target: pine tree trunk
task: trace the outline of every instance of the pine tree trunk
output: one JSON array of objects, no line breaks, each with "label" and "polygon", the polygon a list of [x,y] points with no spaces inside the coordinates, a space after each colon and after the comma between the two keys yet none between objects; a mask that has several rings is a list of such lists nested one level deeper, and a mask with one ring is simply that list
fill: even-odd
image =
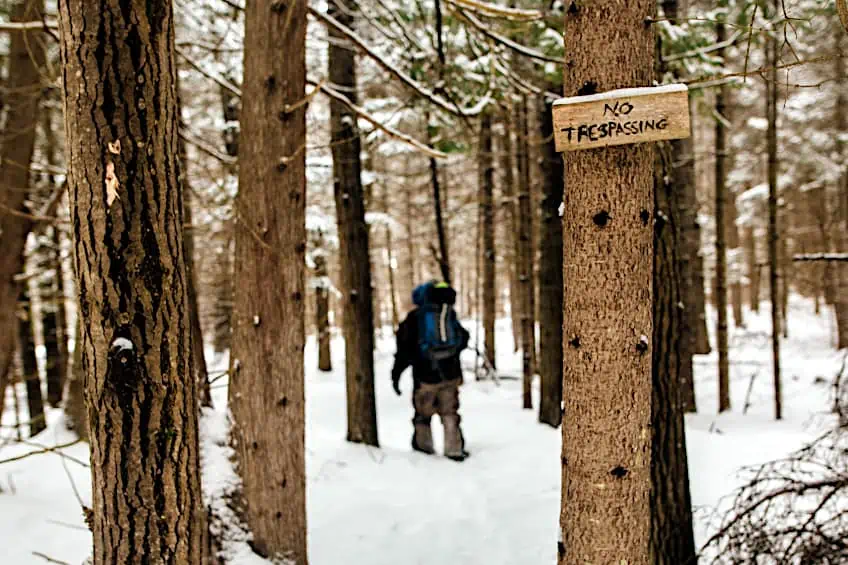
[{"label": "pine tree trunk", "polygon": [[[39,72],[45,61],[43,30],[10,33],[7,78],[4,85],[3,100],[6,112],[4,135],[8,138],[14,135],[14,143],[3,143],[0,152],[0,258],[0,391],[5,391],[16,346],[16,305],[19,290],[14,278],[23,268],[25,243],[32,226],[31,219],[5,212],[9,210],[28,212],[26,202],[29,184],[29,170],[34,148],[39,100],[42,86]],[[14,22],[41,21],[44,16],[44,0],[16,0],[11,9],[10,20]],[[0,402],[0,415],[4,408]]]},{"label": "pine tree trunk", "polygon": [[[387,265],[387,275],[388,281],[391,312],[391,322],[393,331],[396,331],[399,325],[399,316],[396,287],[395,278],[395,254],[392,233],[392,225],[388,223],[385,227],[386,239]],[[387,186],[383,186],[383,200],[382,205],[384,214],[386,214],[387,218],[391,217],[389,201],[389,190]]]},{"label": "pine tree trunk", "polygon": [[55,226],[52,233],[53,237],[54,263],[56,287],[55,291],[56,309],[56,334],[58,345],[58,356],[57,361],[59,373],[64,384],[69,376],[70,356],[68,345],[68,322],[66,305],[68,292],[65,287],[64,262],[62,256],[62,240],[60,230]]},{"label": "pine tree trunk", "polygon": [[82,329],[81,347],[92,452],[92,466],[94,565],[113,563],[154,563],[195,565],[201,563],[204,516],[200,486],[196,388],[193,377],[190,322],[188,317],[185,261],[182,242],[183,209],[178,177],[178,130],[175,91],[174,33],[172,7],[169,0],[149,0],[145,7],[116,0],[94,3],[77,0],[59,1],[71,220]]},{"label": "pine tree trunk", "polygon": [[[339,238],[339,255],[341,259],[341,284],[345,296],[343,322],[346,358],[348,441],[378,446],[378,438],[374,381],[374,330],[368,232],[364,217],[365,211],[361,178],[361,147],[356,115],[349,108],[332,100],[330,106],[335,198]],[[335,31],[330,30],[331,36],[337,39],[329,47],[329,76],[332,83],[343,90],[352,101],[356,103],[356,80],[355,53],[349,49]],[[342,0],[331,4],[327,12],[348,27],[354,26],[353,5]]]},{"label": "pine tree trunk", "polygon": [[[828,266],[831,274],[828,279],[833,290],[833,299],[837,330],[837,345],[839,349],[848,348],[848,267],[844,262]],[[837,98],[834,107],[836,130],[845,133],[848,129],[848,88],[844,53],[845,31],[836,25],[835,30],[835,50],[837,54],[834,60]],[[848,167],[842,161],[842,171],[838,178],[837,194],[838,202],[836,218],[837,234],[835,249],[841,244],[842,252],[848,252]],[[837,150],[841,162],[845,157],[845,144],[841,137],[837,135]],[[839,229],[840,220],[844,225]]]},{"label": "pine tree trunk", "polygon": [[747,266],[746,268],[748,280],[749,306],[753,313],[759,313],[760,293],[760,271],[758,263],[757,250],[754,226],[750,224],[745,226],[744,233]]},{"label": "pine tree trunk", "polygon": [[411,293],[418,283],[417,266],[418,266],[416,240],[417,242],[417,235],[414,226],[414,222],[416,218],[416,212],[412,196],[412,187],[407,187],[404,193],[405,219],[407,265],[407,282],[409,291],[404,299],[407,301],[411,300]]},{"label": "pine tree trunk", "polygon": [[[726,239],[727,220],[725,216],[726,198],[726,136],[724,122],[726,111],[725,101],[727,88],[722,84],[716,92],[715,159],[715,214],[716,236],[715,244],[716,252],[716,293],[715,300],[717,312],[716,340],[718,351],[718,412],[730,410],[728,340],[727,278]],[[722,44],[726,39],[725,24],[721,20],[716,26],[716,44]],[[724,48],[717,50],[717,57],[724,58]]]},{"label": "pine tree trunk", "polygon": [[[56,407],[61,403],[64,383],[64,376],[61,372],[61,366],[59,346],[60,332],[58,321],[58,300],[56,296],[54,275],[43,281],[39,287],[43,342],[45,349],[45,370],[47,389],[47,401],[50,406]],[[50,253],[51,249],[43,249],[46,255]]]},{"label": "pine tree trunk", "polygon": [[732,309],[735,327],[740,328],[745,327],[745,323],[743,311],[743,295],[741,279],[741,254],[739,230],[737,224],[738,212],[736,204],[736,194],[727,188],[725,205],[726,233],[727,247],[734,251],[733,264],[728,267],[728,275],[730,290],[730,301]]},{"label": "pine tree trunk", "polygon": [[[328,276],[326,258],[323,254],[319,254],[314,257],[315,269],[315,276],[318,280],[316,287],[316,327],[318,346],[318,369],[326,372],[332,371],[331,345],[331,339],[329,319],[329,299]],[[323,236],[321,236],[322,241],[323,245]]]},{"label": "pine tree trunk", "polygon": [[25,384],[27,399],[29,431],[29,437],[35,436],[46,428],[46,421],[40,377],[37,364],[32,320],[33,310],[26,283],[21,283],[18,305],[19,309],[18,335],[21,357],[22,380]]},{"label": "pine tree trunk", "polygon": [[[778,247],[780,234],[778,224],[778,179],[777,112],[778,95],[777,88],[777,39],[770,33],[766,42],[766,67],[770,69],[766,79],[767,90],[766,97],[768,172],[769,193],[768,198],[768,248],[769,270],[769,292],[772,328],[772,351],[775,419],[782,420],[782,406],[780,360],[780,314],[781,302],[778,276],[779,262]],[[776,13],[777,6],[772,4],[772,14]]]},{"label": "pine tree trunk", "polygon": [[66,425],[68,429],[74,431],[81,440],[88,442],[89,436],[88,423],[84,396],[85,392],[84,374],[82,363],[82,339],[79,321],[75,331],[75,347],[67,384],[65,407],[64,408]]},{"label": "pine tree trunk", "polygon": [[530,188],[527,100],[525,94],[516,108],[516,122],[518,134],[516,142],[517,148],[516,158],[518,177],[517,205],[518,219],[518,256],[516,261],[518,270],[518,282],[520,291],[521,311],[522,372],[523,380],[522,396],[524,409],[532,409],[532,385],[535,363],[535,297],[533,267],[533,249],[532,240],[533,218]]},{"label": "pine tree trunk", "polygon": [[516,189],[513,162],[513,152],[512,134],[513,130],[512,117],[513,112],[507,107],[503,112],[504,133],[502,137],[501,159],[503,208],[505,212],[505,233],[508,243],[508,250],[509,290],[511,319],[514,341],[514,352],[518,351],[522,343],[521,325],[522,311],[520,283],[518,281],[518,258],[520,254],[518,232],[518,215],[515,195]]},{"label": "pine tree trunk", "polygon": [[[195,232],[195,226],[193,222],[193,206],[188,177],[188,161],[185,141],[180,137],[179,142],[179,161],[180,169],[179,176],[183,192],[184,220],[183,240],[185,261],[187,274],[187,291],[192,343],[191,349],[193,360],[194,377],[199,395],[198,400],[203,407],[212,407],[212,400],[205,355],[205,346],[202,331],[198,298],[196,289],[198,284],[194,258],[195,246],[194,242]],[[182,126],[182,105],[180,101],[178,84],[178,119]]]},{"label": "pine tree trunk", "polygon": [[226,239],[218,251],[215,261],[217,268],[214,278],[214,291],[215,295],[214,310],[213,347],[216,353],[221,353],[230,349],[232,340],[232,325],[234,280],[233,263],[233,229],[232,222],[228,222],[224,229],[224,233],[218,236]]},{"label": "pine tree trunk", "polygon": [[253,535],[252,547],[257,554],[272,560],[288,560],[297,565],[307,564],[305,497],[304,440],[305,412],[303,351],[305,339],[305,148],[306,134],[304,96],[306,73],[305,58],[306,7],[302,2],[285,5],[273,0],[250,1],[245,8],[245,55],[239,155],[239,190],[235,204],[237,219],[235,226],[235,280],[239,282],[234,298],[229,403],[233,418],[233,437],[244,487],[247,523]]},{"label": "pine tree trunk", "polygon": [[492,127],[492,118],[490,112],[485,112],[481,117],[479,146],[478,151],[481,186],[480,191],[480,204],[482,224],[482,248],[483,271],[482,290],[482,315],[485,338],[485,348],[484,353],[492,367],[496,366],[495,326],[496,318],[496,260],[495,237],[494,208],[494,173]]},{"label": "pine tree trunk", "polygon": [[563,336],[562,330],[563,316],[563,231],[559,210],[563,200],[564,186],[563,158],[555,150],[553,139],[552,101],[539,98],[539,120],[542,140],[546,140],[542,147],[543,152],[542,173],[544,194],[541,204],[539,290],[540,314],[539,372],[540,376],[540,390],[539,421],[554,427],[560,426],[562,416]]},{"label": "pine tree trunk", "polygon": [[439,249],[438,261],[442,277],[448,284],[452,283],[451,263],[450,261],[449,248],[443,214],[442,191],[439,176],[437,161],[431,157],[429,161],[433,194],[433,198],[436,226]]},{"label": "pine tree trunk", "polygon": [[[658,146],[654,185],[655,191],[653,286],[654,291],[653,302],[652,402],[651,519],[650,563],[654,565],[682,565],[695,563],[697,559],[693,530],[684,420],[685,405],[683,391],[685,384],[681,378],[681,373],[687,363],[691,366],[691,355],[684,342],[686,335],[680,328],[685,323],[686,313],[678,307],[680,300],[682,262],[678,252],[683,243],[677,220],[681,214],[683,195],[678,178],[669,175],[676,152],[672,144]],[[671,10],[665,9],[665,13],[670,16]]]},{"label": "pine tree trunk", "polygon": [[[564,411],[562,460],[561,565],[626,562],[631,565],[648,565],[650,543],[651,427],[652,243],[653,231],[649,222],[653,205],[653,147],[647,143],[571,152],[565,158],[564,235],[564,279],[568,287],[564,295]],[[564,95],[571,96],[653,84],[653,29],[644,22],[655,13],[655,1],[637,0],[627,3],[599,0],[578,5],[566,11],[564,32],[565,48]],[[597,34],[598,29],[616,29],[616,34]]]}]

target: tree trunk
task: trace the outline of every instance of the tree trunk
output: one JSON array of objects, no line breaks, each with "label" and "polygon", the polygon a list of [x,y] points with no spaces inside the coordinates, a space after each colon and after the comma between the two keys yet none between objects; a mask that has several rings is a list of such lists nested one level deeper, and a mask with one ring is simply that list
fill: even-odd
[{"label": "tree trunk", "polygon": [[533,269],[533,248],[532,241],[533,217],[530,188],[527,100],[525,94],[516,109],[516,121],[518,133],[516,142],[517,148],[516,158],[518,175],[517,207],[518,215],[518,256],[516,261],[518,269],[518,282],[520,290],[521,312],[521,325],[523,392],[522,396],[524,409],[532,409],[532,386],[535,364],[535,297]]},{"label": "tree trunk", "polygon": [[75,332],[75,347],[67,384],[65,407],[65,419],[67,428],[75,432],[78,438],[84,441],[89,442],[89,434],[84,395],[85,383],[82,362],[82,339],[79,320]]},{"label": "tree trunk", "polygon": [[520,284],[518,280],[518,259],[519,255],[518,220],[517,204],[515,198],[515,181],[513,164],[512,123],[512,111],[507,107],[503,112],[504,133],[502,137],[501,159],[503,208],[505,212],[504,232],[508,242],[508,260],[510,309],[515,351],[516,353],[522,344],[521,327],[522,309]]},{"label": "tree trunk", "polygon": [[750,224],[745,226],[744,233],[747,266],[746,268],[748,280],[749,305],[752,312],[758,313],[760,300],[760,271],[758,263],[754,225]]},{"label": "tree trunk", "polygon": [[[28,212],[26,204],[29,184],[29,170],[33,154],[41,86],[40,70],[45,61],[44,32],[40,30],[23,32],[12,32],[8,54],[8,69],[3,96],[6,113],[4,135],[8,142],[2,144],[0,151],[0,247],[3,251],[0,255],[0,391],[5,391],[16,344],[16,305],[19,290],[14,278],[23,268],[25,243],[33,224],[30,219],[5,212],[9,210]],[[14,22],[41,21],[44,16],[44,0],[16,0],[11,9],[10,20]],[[0,402],[0,415],[4,408]]]},{"label": "tree trunk", "polygon": [[233,346],[231,358],[229,401],[234,421],[233,436],[244,486],[247,520],[253,535],[252,547],[258,555],[274,560],[287,560],[298,565],[307,564],[304,449],[305,408],[303,351],[305,338],[305,206],[306,202],[305,157],[306,130],[304,97],[306,74],[305,60],[306,6],[302,3],[283,4],[273,0],[249,1],[245,11],[245,55],[240,142],[239,191],[235,204],[237,210],[235,268],[235,280],[247,287],[235,293],[233,315]]},{"label": "tree trunk", "polygon": [[[179,142],[179,177],[183,193],[184,219],[183,241],[187,278],[187,287],[188,307],[190,320],[194,377],[199,395],[198,399],[203,407],[212,407],[212,400],[205,355],[205,346],[202,331],[198,298],[196,289],[198,284],[194,260],[195,245],[194,244],[196,227],[193,223],[193,208],[191,191],[189,190],[188,171],[188,161],[185,141],[180,137]],[[178,119],[182,126],[182,107],[178,86]]]},{"label": "tree trunk", "polygon": [[[390,222],[385,225],[387,261],[388,264],[387,271],[391,312],[392,331],[396,331],[399,325],[399,316],[395,278],[395,256],[392,233],[392,226]],[[391,217],[389,202],[389,187],[383,186],[383,201],[382,203],[383,211],[387,218]]]},{"label": "tree trunk", "polygon": [[[705,279],[704,275],[703,258],[697,250],[700,246],[700,226],[696,227],[698,235],[692,237],[689,243],[690,246],[698,245],[693,255],[694,272],[692,276],[691,297],[690,302],[693,306],[691,319],[695,326],[694,330],[695,334],[694,342],[695,346],[694,354],[708,355],[711,351],[707,328],[706,315]],[[697,217],[697,211],[692,214]]]},{"label": "tree trunk", "polygon": [[[686,312],[678,307],[680,300],[682,262],[678,252],[683,243],[677,222],[681,212],[683,195],[678,178],[669,175],[676,150],[670,144],[657,147],[658,164],[655,168],[655,218],[654,225],[653,302],[652,406],[651,523],[650,562],[654,565],[683,565],[696,563],[697,558],[693,530],[684,420],[685,405],[683,392],[686,385],[680,377],[687,362],[691,367],[691,353],[684,341],[687,335],[680,330],[686,319]],[[670,16],[671,9],[664,12]]]},{"label": "tree trunk", "polygon": [[73,0],[59,1],[71,220],[82,329],[82,357],[92,452],[92,466],[94,565],[113,563],[158,563],[195,565],[201,563],[204,520],[200,485],[196,387],[193,378],[190,323],[187,310],[187,278],[182,240],[183,210],[178,176],[178,128],[175,92],[174,31],[171,1],[149,0],[145,6],[113,0],[96,3]]},{"label": "tree trunk", "polygon": [[[833,292],[834,310],[837,329],[837,345],[839,349],[848,348],[848,268],[844,263],[832,265],[828,265],[830,275],[829,279]],[[840,132],[848,131],[848,97],[846,79],[846,67],[843,46],[845,42],[845,31],[836,25],[835,30],[835,45],[837,54],[834,59],[837,96],[834,108],[836,130]],[[838,202],[836,218],[837,234],[842,233],[834,238],[837,246],[841,245],[842,252],[848,252],[848,168],[845,163],[845,144],[841,136],[837,136],[837,149],[842,169],[838,178],[837,195]],[[841,230],[837,229],[840,221],[844,224]]]},{"label": "tree trunk", "polygon": [[[725,218],[727,247],[734,251],[732,264],[728,265],[728,276],[730,288],[730,301],[732,309],[735,327],[740,328],[746,327],[743,312],[743,305],[741,275],[742,269],[741,265],[742,254],[739,230],[737,224],[738,212],[736,204],[736,194],[728,189],[726,193]],[[727,92],[726,98],[730,96]]]},{"label": "tree trunk", "polygon": [[417,239],[414,224],[416,217],[416,212],[412,196],[412,187],[406,187],[404,194],[405,216],[406,247],[407,259],[407,280],[409,292],[405,299],[407,301],[411,300],[411,293],[418,283],[417,266],[418,266],[416,241]]},{"label": "tree trunk", "polygon": [[544,195],[541,203],[539,295],[540,309],[540,332],[539,355],[540,390],[539,421],[554,427],[560,426],[562,416],[563,336],[562,330],[563,316],[563,231],[559,210],[563,200],[564,186],[563,157],[555,151],[553,135],[552,102],[543,98],[539,98],[539,120],[542,140],[546,140],[543,145],[542,175]]},{"label": "tree trunk", "polygon": [[[318,345],[318,369],[326,372],[332,371],[331,345],[331,339],[329,319],[329,286],[326,257],[323,253],[314,256],[315,270],[315,277],[318,279],[315,286],[316,296],[316,329]],[[320,246],[323,247],[323,235],[322,233]]]},{"label": "tree trunk", "polygon": [[[651,376],[652,294],[652,229],[650,219],[653,206],[653,147],[645,143],[569,153],[565,161],[564,227],[564,277],[569,287],[564,294],[564,414],[562,460],[561,565],[626,562],[631,565],[648,565],[650,544]],[[652,84],[654,43],[652,28],[644,23],[655,11],[655,1],[637,0],[627,3],[599,0],[566,11],[564,32],[565,50],[564,95],[570,96]],[[598,29],[616,29],[614,34],[597,34]]]},{"label": "tree trunk", "polygon": [[[347,107],[335,101],[330,102],[335,201],[338,223],[341,282],[345,298],[343,321],[346,357],[348,441],[378,446],[378,438],[374,381],[374,330],[368,232],[364,217],[365,211],[361,178],[361,145],[356,115]],[[331,30],[330,35],[335,38],[329,49],[329,80],[344,91],[352,102],[357,103],[355,52],[349,49],[337,32]],[[354,26],[353,4],[340,0],[329,5],[328,13],[348,27]]]},{"label": "tree trunk", "polygon": [[430,157],[429,162],[431,177],[437,234],[439,249],[438,261],[442,277],[448,284],[452,283],[451,265],[450,261],[449,250],[442,209],[442,197],[438,171],[438,166],[435,158]]},{"label": "tree trunk", "polygon": [[21,380],[25,383],[28,411],[29,437],[35,436],[46,428],[46,419],[42,394],[41,382],[37,364],[32,320],[33,310],[26,283],[21,283],[18,305],[19,309],[18,335],[21,358]]},{"label": "tree trunk", "polygon": [[[782,420],[782,405],[780,363],[780,301],[778,273],[778,250],[779,238],[778,215],[778,177],[777,104],[778,100],[777,83],[777,39],[769,33],[766,43],[766,67],[770,69],[766,81],[767,90],[766,99],[768,170],[769,193],[768,198],[768,237],[769,283],[772,330],[772,350],[775,419]],[[776,13],[777,7],[773,3],[772,14]]]},{"label": "tree trunk", "polygon": [[482,301],[482,313],[485,347],[484,353],[492,367],[496,366],[495,324],[496,320],[496,260],[494,210],[493,206],[494,194],[494,173],[492,127],[492,118],[490,112],[486,112],[481,116],[479,145],[478,149],[481,187],[480,186],[480,204],[482,224],[482,258],[483,262]]},{"label": "tree trunk", "polygon": [[[716,268],[715,301],[717,314],[716,340],[718,351],[718,411],[723,412],[730,409],[728,338],[727,283],[726,236],[727,220],[725,216],[726,198],[726,136],[724,122],[726,111],[725,101],[727,86],[721,85],[716,92],[715,153],[715,184]],[[716,23],[716,44],[722,44],[726,39],[726,32],[724,21]],[[717,57],[724,58],[724,48],[717,50]]]}]

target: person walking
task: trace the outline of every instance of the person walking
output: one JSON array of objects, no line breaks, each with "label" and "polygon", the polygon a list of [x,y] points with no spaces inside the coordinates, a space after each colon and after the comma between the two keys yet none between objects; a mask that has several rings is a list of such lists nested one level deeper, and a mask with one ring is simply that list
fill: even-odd
[{"label": "person walking", "polygon": [[392,374],[393,387],[397,395],[401,395],[400,380],[402,373],[411,365],[413,381],[413,405],[414,409],[412,446],[414,450],[427,454],[435,454],[431,428],[432,415],[439,414],[444,430],[444,455],[455,461],[463,461],[468,457],[460,425],[459,404],[459,386],[463,383],[459,355],[468,346],[469,334],[459,322],[453,307],[456,299],[456,292],[445,282],[430,281],[415,288],[411,296],[415,307],[400,324],[397,334],[397,349]]}]

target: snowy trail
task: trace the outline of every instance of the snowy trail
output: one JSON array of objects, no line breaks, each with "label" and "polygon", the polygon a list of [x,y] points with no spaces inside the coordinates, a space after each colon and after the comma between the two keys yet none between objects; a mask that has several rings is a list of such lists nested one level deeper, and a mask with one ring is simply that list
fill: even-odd
[{"label": "snowy trail", "polygon": [[[389,378],[394,346],[391,339],[380,339],[375,359],[380,450],[346,443],[342,341],[333,341],[334,372],[316,372],[314,343],[307,345],[307,464],[310,562],[314,565],[356,565],[534,564],[555,563],[560,491],[560,431],[538,424],[535,411],[522,411],[520,382],[506,379],[500,384],[468,381],[462,389],[460,412],[471,458],[462,464],[410,451],[411,428],[410,375],[402,378],[403,397],[394,396]],[[715,415],[715,353],[696,358],[696,384],[699,413],[687,416],[687,437],[697,540],[707,539],[713,510],[740,482],[737,469],[784,455],[802,445],[826,425],[831,381],[839,364],[839,354],[830,347],[827,317],[815,317],[806,302],[793,302],[790,319],[794,333],[783,347],[786,420],[773,422],[766,305],[758,318],[750,315],[748,329],[732,331],[732,412]],[[0,465],[0,547],[4,547],[4,565],[44,564],[34,551],[77,565],[87,555],[90,539],[59,456],[43,455]],[[499,325],[499,369],[508,374],[520,374],[520,358],[513,354],[507,325]],[[62,428],[60,413],[53,411],[48,430],[34,440],[50,446],[73,439]],[[86,504],[91,500],[87,469],[70,461],[66,464]],[[0,442],[0,460],[35,449]],[[757,372],[749,413],[741,414],[751,372]],[[87,447],[77,444],[64,452],[87,462]],[[226,387],[213,390],[219,412],[225,405]],[[436,418],[433,426],[438,450],[442,448],[441,427]],[[12,424],[9,410],[3,424]],[[245,559],[243,565],[261,560]]]}]

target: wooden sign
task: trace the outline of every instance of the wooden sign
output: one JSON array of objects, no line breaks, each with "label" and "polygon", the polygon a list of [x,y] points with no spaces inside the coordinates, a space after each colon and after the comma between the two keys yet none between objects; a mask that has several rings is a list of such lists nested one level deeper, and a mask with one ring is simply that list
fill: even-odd
[{"label": "wooden sign", "polygon": [[684,138],[690,137],[690,120],[688,104],[688,87],[682,83],[657,87],[635,88],[622,89],[591,95],[562,98],[554,102],[553,113],[555,144],[557,152],[580,150],[608,146]]}]

